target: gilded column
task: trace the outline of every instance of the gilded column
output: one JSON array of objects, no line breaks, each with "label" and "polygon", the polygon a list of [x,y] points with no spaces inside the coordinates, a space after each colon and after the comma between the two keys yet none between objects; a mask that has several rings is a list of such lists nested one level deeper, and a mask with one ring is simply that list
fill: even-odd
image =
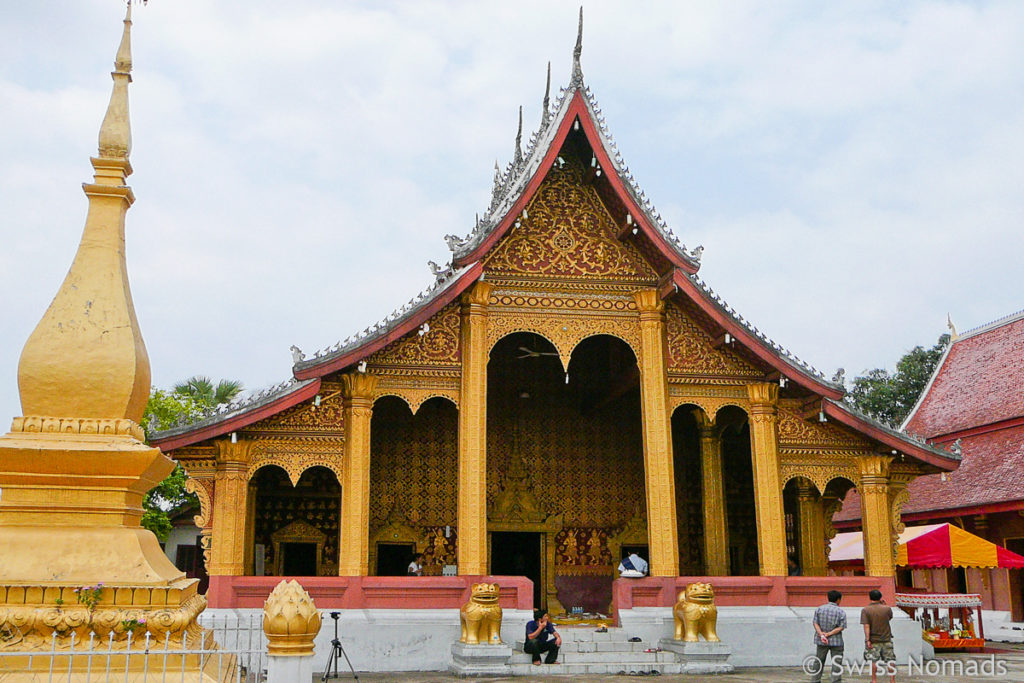
[{"label": "gilded column", "polygon": [[786,576],[787,570],[784,513],[777,440],[777,415],[778,385],[773,383],[747,384],[748,395],[750,400],[751,442],[760,571],[762,576]]},{"label": "gilded column", "polygon": [[725,576],[729,574],[727,519],[725,513],[721,444],[718,430],[714,422],[702,411],[695,411],[699,428],[701,456],[705,574],[712,576]]},{"label": "gilded column", "polygon": [[248,482],[249,449],[251,442],[245,439],[239,439],[234,444],[229,438],[218,442],[219,449],[215,478],[213,523],[211,557],[208,569],[210,575],[240,576],[246,574],[246,555],[248,496],[249,489]]},{"label": "gilded column", "polygon": [[861,503],[865,572],[867,576],[893,577],[895,568],[892,550],[892,532],[889,495],[889,465],[891,457],[883,455],[873,455],[859,458],[860,483],[858,487]]},{"label": "gilded column", "polygon": [[369,574],[369,528],[370,436],[372,409],[378,377],[363,373],[351,373],[342,376],[343,418],[345,429],[344,454],[339,549],[339,576],[365,576]]},{"label": "gilded column", "polygon": [[675,496],[675,484],[668,395],[664,305],[655,289],[636,291],[634,295],[640,314],[641,357],[640,362],[646,495],[649,530],[650,572],[651,576],[678,576],[679,570],[678,541]]},{"label": "gilded column", "polygon": [[813,483],[805,478],[796,479],[799,526],[800,554],[800,566],[804,576],[825,576],[827,572],[827,560],[825,546],[825,531],[823,503]]},{"label": "gilded column", "polygon": [[459,416],[459,480],[457,560],[459,573],[465,575],[482,575],[488,573],[486,492],[486,435],[487,366],[489,353],[486,342],[487,314],[491,284],[480,280],[463,296],[461,332],[462,369]]}]

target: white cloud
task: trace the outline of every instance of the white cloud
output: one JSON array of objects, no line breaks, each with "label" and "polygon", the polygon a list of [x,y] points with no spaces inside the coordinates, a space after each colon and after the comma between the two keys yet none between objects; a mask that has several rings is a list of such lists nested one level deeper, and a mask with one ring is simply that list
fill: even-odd
[{"label": "white cloud", "polygon": [[[583,67],[623,152],[642,184],[685,243],[707,245],[702,275],[753,323],[827,372],[842,364],[851,372],[894,362],[906,348],[935,340],[948,309],[964,328],[1022,308],[1017,256],[1021,252],[1023,127],[1024,8],[1017,3],[665,3],[588,3]],[[488,200],[493,161],[511,155],[517,106],[524,103],[527,127],[537,124],[546,61],[552,60],[554,88],[566,81],[575,29],[574,3],[364,3],[156,0],[136,10],[132,99],[136,204],[128,217],[128,256],[135,299],[158,385],[199,373],[242,379],[250,388],[287,378],[292,343],[311,352],[377,320],[430,282],[425,260],[445,260],[444,233],[466,233]],[[21,346],[55,292],[75,250],[87,204],[76,188],[84,180],[110,86],[107,75],[120,31],[115,3],[61,1],[13,6],[0,27],[0,230],[0,314],[9,323],[0,339],[0,416],[18,413],[14,376]]]}]

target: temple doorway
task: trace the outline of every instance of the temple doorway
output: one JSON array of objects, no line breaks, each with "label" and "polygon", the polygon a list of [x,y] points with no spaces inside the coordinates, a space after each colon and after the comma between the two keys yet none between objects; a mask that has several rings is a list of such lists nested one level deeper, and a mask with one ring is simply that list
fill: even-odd
[{"label": "temple doorway", "polygon": [[409,567],[414,555],[414,543],[377,543],[376,576],[407,576]]},{"label": "temple doorway", "polygon": [[317,544],[302,542],[286,542],[281,544],[282,576],[316,576]]},{"label": "temple doorway", "polygon": [[268,465],[259,469],[250,480],[250,543],[247,555],[248,571],[261,576],[337,576],[341,489],[334,471],[321,466],[314,466],[303,472],[294,486],[285,470],[275,465]]},{"label": "temple doorway", "polygon": [[[491,350],[487,376],[487,480],[488,528],[490,532],[539,533],[540,585],[539,603],[556,615],[569,606],[607,613],[621,545],[628,541],[641,544],[647,541],[646,505],[639,372],[634,351],[623,341],[610,335],[595,335],[580,342],[573,351],[567,369],[553,344],[543,336],[528,332],[517,332],[500,339]],[[492,562],[505,551],[496,536],[492,536]]]},{"label": "temple doorway", "polygon": [[541,570],[541,534],[537,532],[491,532],[491,575],[523,576],[533,581],[534,606],[544,606],[542,591],[543,586]]}]

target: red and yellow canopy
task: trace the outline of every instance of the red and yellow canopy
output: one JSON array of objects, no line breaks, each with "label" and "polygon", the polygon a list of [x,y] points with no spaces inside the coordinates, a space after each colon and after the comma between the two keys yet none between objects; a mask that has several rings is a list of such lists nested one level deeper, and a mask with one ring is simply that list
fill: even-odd
[{"label": "red and yellow canopy", "polygon": [[946,567],[1010,568],[1024,568],[1024,557],[945,522],[928,532],[900,544],[898,548],[896,565],[915,568]]}]

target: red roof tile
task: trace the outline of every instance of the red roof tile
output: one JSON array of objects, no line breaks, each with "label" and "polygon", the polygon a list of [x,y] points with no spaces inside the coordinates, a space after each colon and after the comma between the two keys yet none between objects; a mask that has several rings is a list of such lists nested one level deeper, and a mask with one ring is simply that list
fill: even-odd
[{"label": "red roof tile", "polygon": [[[1024,424],[967,437],[962,438],[963,459],[959,468],[944,475],[930,475],[917,478],[909,486],[910,498],[903,508],[904,514],[965,508],[1024,499]],[[860,519],[860,502],[856,490],[851,490],[844,502],[843,508],[833,519],[838,522]]]},{"label": "red roof tile", "polygon": [[931,438],[1024,415],[1024,314],[1018,314],[964,334],[953,343],[927,389],[924,398],[915,408],[905,426],[906,430]]}]

